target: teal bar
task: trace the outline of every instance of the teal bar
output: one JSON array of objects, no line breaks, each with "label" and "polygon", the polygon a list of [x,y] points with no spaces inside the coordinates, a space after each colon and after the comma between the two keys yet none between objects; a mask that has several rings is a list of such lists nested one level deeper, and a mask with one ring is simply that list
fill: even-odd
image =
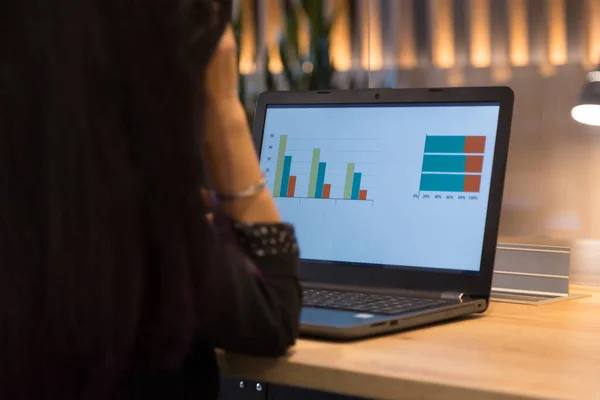
[{"label": "teal bar", "polygon": [[465,153],[465,148],[466,136],[431,136],[427,135],[426,138],[425,149],[425,153]]},{"label": "teal bar", "polygon": [[420,191],[452,192],[464,192],[465,175],[451,174],[424,174],[421,175]]},{"label": "teal bar", "polygon": [[460,155],[425,155],[423,162],[422,172],[466,172],[466,165],[467,157]]},{"label": "teal bar", "polygon": [[315,192],[315,198],[322,198],[324,183],[325,180],[326,164],[325,162],[319,162],[318,167],[317,178]]},{"label": "teal bar", "polygon": [[362,173],[354,173],[351,198],[353,200],[357,200],[359,199],[360,187],[362,175]]},{"label": "teal bar", "polygon": [[289,180],[291,168],[292,156],[285,156],[284,161],[282,176],[280,193],[280,197],[287,197]]}]

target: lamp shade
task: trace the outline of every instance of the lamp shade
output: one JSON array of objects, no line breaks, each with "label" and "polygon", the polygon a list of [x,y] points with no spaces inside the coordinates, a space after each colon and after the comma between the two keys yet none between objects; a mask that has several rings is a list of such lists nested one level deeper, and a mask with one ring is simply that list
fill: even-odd
[{"label": "lamp shade", "polygon": [[599,70],[588,73],[588,81],[581,94],[579,104],[572,109],[571,116],[577,121],[584,124],[596,126],[600,126],[600,68],[597,69]]}]

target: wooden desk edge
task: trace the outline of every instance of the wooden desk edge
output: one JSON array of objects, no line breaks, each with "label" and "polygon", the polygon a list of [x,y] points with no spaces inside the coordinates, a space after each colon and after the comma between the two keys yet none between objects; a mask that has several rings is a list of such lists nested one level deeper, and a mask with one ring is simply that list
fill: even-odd
[{"label": "wooden desk edge", "polygon": [[229,354],[219,350],[217,354],[220,370],[225,375],[242,379],[299,387],[351,396],[363,397],[367,399],[394,400],[401,398],[431,398],[483,400],[531,400],[535,398],[508,392],[504,393],[491,390],[483,390],[440,383],[433,380],[426,381],[352,372],[337,369],[291,363],[284,358],[280,359],[272,359]]},{"label": "wooden desk edge", "polygon": [[[538,397],[530,392],[526,395],[520,393],[515,389],[483,388],[475,382],[471,386],[438,381],[433,375],[430,379],[379,375],[375,373],[350,371],[334,367],[303,364],[287,358],[272,359],[225,353],[219,350],[217,356],[221,372],[226,375],[251,380],[318,390],[346,395],[385,400],[396,400],[400,398],[455,399],[516,400],[547,399],[547,397]],[[572,300],[567,303],[584,301],[596,304],[600,301],[600,286],[571,285],[572,293],[593,295],[593,298]],[[566,303],[556,303],[561,308]],[[552,305],[542,305],[541,307],[552,307]]]}]

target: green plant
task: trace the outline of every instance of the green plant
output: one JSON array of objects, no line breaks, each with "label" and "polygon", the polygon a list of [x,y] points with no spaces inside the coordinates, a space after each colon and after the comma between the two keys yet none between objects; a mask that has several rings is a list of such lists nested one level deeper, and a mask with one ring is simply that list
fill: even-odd
[{"label": "green plant", "polygon": [[[301,0],[300,2],[292,0],[285,0],[285,26],[279,44],[280,55],[283,66],[282,74],[288,90],[320,90],[339,89],[334,82],[336,67],[330,57],[330,36],[332,27],[339,16],[335,13],[330,18],[326,15],[322,0]],[[300,54],[298,31],[305,15],[309,25],[309,55]],[[264,73],[267,90],[280,90],[273,75],[268,69],[269,60],[268,55]],[[348,85],[350,89],[367,87],[367,80],[352,76],[349,80]]]},{"label": "green plant", "polygon": [[[269,70],[269,57],[268,52],[264,52],[265,58],[263,76],[266,91],[273,91],[286,89],[295,91],[304,90],[328,90],[337,88],[334,82],[336,71],[334,64],[329,55],[330,45],[330,33],[337,16],[328,17],[325,12],[322,0],[284,0],[285,25],[278,44],[283,68],[281,76],[277,76]],[[257,94],[248,92],[247,77],[240,74],[238,83],[239,89],[239,95],[246,109],[248,121],[252,123]],[[309,54],[300,54],[299,28],[305,17],[308,21],[309,29]],[[240,49],[240,42],[242,31],[242,16],[241,11],[234,23],[234,29],[238,45],[238,60]],[[354,77],[349,80],[349,89],[367,87],[367,80]],[[283,81],[285,85],[279,85]]]},{"label": "green plant", "polygon": [[[297,2],[290,0],[285,0],[285,26],[279,44],[279,49],[283,66],[283,74],[288,90],[316,90],[331,89],[335,72],[335,68],[329,54],[330,36],[331,28],[336,16],[328,18],[325,14],[322,0],[304,0]],[[304,15],[307,19],[309,26],[309,55],[301,55],[298,31]],[[268,54],[265,72],[265,80],[268,90],[274,90],[278,89],[274,76],[268,69]]]}]

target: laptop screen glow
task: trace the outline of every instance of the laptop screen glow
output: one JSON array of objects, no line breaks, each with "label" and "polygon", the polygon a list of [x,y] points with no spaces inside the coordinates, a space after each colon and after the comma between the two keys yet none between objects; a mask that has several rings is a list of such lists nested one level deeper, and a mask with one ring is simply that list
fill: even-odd
[{"label": "laptop screen glow", "polygon": [[429,268],[478,273],[480,267],[494,150],[499,114],[499,103],[428,104],[267,106],[260,162],[283,219],[295,225],[303,259],[391,267]]}]

